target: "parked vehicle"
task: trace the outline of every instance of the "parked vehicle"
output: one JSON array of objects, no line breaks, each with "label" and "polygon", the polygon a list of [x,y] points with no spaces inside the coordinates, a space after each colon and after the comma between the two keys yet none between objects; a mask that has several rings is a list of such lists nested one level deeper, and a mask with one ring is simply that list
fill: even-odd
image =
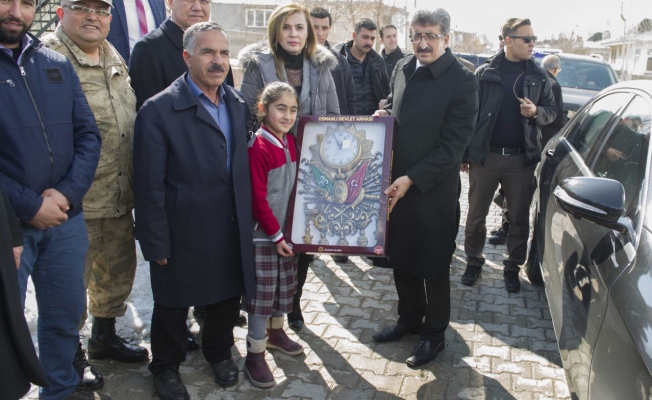
[{"label": "parked vehicle", "polygon": [[[569,118],[600,91],[613,84],[618,82],[617,76],[611,65],[600,57],[579,55],[564,53],[556,53],[561,61],[561,70],[557,77],[558,82],[562,88],[562,93],[564,104],[564,110]],[[547,54],[539,53],[535,53],[535,59],[539,64]]]},{"label": "parked vehicle", "polygon": [[476,68],[483,64],[490,58],[494,55],[492,54],[481,54],[459,53],[455,53],[453,54],[457,56],[465,59],[469,61],[474,64],[475,68]]},{"label": "parked vehicle", "polygon": [[[532,283],[544,282],[552,320],[572,399],[651,399],[652,395],[652,188],[650,184],[650,132],[652,109],[652,81],[632,81],[612,85],[590,100],[546,146],[536,171],[537,187],[531,209],[532,227],[526,272]],[[568,58],[578,64],[576,71],[588,65],[603,75],[595,80],[606,85],[612,77],[603,64],[590,63],[581,59]]]}]

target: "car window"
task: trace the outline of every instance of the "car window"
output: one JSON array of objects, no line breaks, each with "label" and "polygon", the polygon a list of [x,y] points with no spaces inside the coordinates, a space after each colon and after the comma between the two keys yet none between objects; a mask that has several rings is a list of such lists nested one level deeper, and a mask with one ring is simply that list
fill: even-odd
[{"label": "car window", "polygon": [[561,58],[561,70],[558,75],[557,79],[561,86],[599,91],[617,82],[608,65],[600,63]]},{"label": "car window", "polygon": [[586,162],[593,153],[591,149],[600,145],[599,139],[601,133],[605,131],[605,127],[609,127],[613,124],[615,115],[617,115],[620,109],[627,104],[632,95],[628,93],[614,93],[601,98],[585,109],[573,119],[572,125],[567,132],[567,138],[580,155]]},{"label": "car window", "polygon": [[637,95],[618,120],[615,126],[606,138],[598,153],[595,163],[592,169],[595,176],[613,179],[619,181],[625,189],[625,200],[624,215],[628,216],[636,223],[638,219],[641,190],[646,173],[650,133],[650,122],[651,118],[649,102]]}]

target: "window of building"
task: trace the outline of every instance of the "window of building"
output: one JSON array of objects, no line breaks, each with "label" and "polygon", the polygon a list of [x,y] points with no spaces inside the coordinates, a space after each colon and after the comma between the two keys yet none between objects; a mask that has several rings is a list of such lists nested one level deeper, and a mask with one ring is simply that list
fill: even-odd
[{"label": "window of building", "polygon": [[246,9],[246,27],[256,27],[263,28],[267,27],[268,21],[271,14],[273,10],[267,9]]}]

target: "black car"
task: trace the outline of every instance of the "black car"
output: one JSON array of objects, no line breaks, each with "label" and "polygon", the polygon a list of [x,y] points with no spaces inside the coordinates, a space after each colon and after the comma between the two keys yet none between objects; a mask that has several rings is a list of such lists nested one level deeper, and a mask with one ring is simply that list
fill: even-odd
[{"label": "black car", "polygon": [[652,110],[652,81],[634,81],[616,84],[601,92],[586,104],[544,148],[541,161],[536,170],[537,188],[532,205],[532,231],[526,273],[533,283],[544,282],[555,332],[570,391],[574,399],[652,399],[652,207],[652,186],[650,182],[650,130]]}]

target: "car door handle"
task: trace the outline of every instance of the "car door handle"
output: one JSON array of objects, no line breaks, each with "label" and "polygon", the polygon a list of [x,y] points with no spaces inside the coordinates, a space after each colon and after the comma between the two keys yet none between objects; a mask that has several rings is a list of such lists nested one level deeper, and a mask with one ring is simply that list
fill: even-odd
[{"label": "car door handle", "polygon": [[548,158],[552,158],[554,155],[555,150],[553,149],[548,149],[545,153],[545,154]]}]

